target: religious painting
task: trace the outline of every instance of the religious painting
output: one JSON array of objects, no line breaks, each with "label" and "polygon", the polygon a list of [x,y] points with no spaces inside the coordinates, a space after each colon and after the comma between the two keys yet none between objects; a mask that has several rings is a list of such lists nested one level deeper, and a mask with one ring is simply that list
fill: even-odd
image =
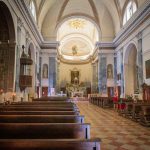
[{"label": "religious painting", "polygon": [[148,61],[145,61],[146,74],[146,79],[149,79],[150,77],[150,60],[146,60]]},{"label": "religious painting", "polygon": [[71,83],[74,84],[79,84],[79,71],[71,71]]},{"label": "religious painting", "polygon": [[113,77],[113,68],[112,64],[108,64],[107,69],[107,79],[112,79]]},{"label": "religious painting", "polygon": [[43,78],[48,78],[48,65],[47,64],[43,64]]}]

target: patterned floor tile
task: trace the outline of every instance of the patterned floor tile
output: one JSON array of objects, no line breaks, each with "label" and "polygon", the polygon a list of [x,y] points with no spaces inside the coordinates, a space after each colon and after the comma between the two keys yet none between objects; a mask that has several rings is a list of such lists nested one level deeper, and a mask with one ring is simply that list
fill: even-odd
[{"label": "patterned floor tile", "polygon": [[79,108],[81,114],[85,116],[85,122],[89,122],[91,125],[91,138],[96,137],[101,138],[102,141],[101,146],[101,150],[150,150],[150,128],[144,127],[139,124],[138,123],[131,120],[118,115],[118,113],[112,109],[103,109],[94,105],[90,104],[87,102],[78,102],[77,104]]}]

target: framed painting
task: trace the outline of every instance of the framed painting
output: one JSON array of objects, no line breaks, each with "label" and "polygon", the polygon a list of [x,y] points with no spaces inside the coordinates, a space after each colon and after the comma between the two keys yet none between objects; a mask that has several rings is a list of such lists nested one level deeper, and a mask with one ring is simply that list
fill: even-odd
[{"label": "framed painting", "polygon": [[74,84],[78,84],[79,82],[79,71],[71,71],[71,83]]},{"label": "framed painting", "polygon": [[146,79],[149,79],[150,77],[150,60],[146,60],[148,61],[145,61],[146,74]]}]

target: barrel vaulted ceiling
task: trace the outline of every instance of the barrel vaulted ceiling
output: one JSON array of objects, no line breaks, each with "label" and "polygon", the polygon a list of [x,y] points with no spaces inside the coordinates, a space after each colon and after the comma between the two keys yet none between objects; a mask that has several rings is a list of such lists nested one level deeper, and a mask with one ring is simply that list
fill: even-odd
[{"label": "barrel vaulted ceiling", "polygon": [[[125,4],[130,0],[34,0],[36,6],[37,18],[37,22],[39,29],[41,32],[45,40],[52,40],[56,39],[57,32],[57,28],[63,21],[65,19],[68,17],[75,16],[83,16],[89,18],[95,23],[99,26],[101,33],[101,41],[112,41],[113,39],[120,29],[122,25],[122,16]],[[145,0],[135,0],[139,7]],[[24,0],[29,3],[31,1],[29,0]]]}]

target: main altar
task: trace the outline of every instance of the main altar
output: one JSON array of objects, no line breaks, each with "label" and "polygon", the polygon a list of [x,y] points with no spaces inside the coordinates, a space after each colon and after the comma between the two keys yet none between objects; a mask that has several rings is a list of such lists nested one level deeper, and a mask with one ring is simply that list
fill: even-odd
[{"label": "main altar", "polygon": [[71,78],[71,82],[66,84],[66,91],[68,96],[71,97],[82,97],[86,95],[87,94],[86,91],[86,86],[83,81],[82,83],[79,79],[80,75],[80,71],[76,68],[72,69],[74,70],[70,70],[71,72],[70,71]]},{"label": "main altar", "polygon": [[73,84],[69,83],[71,84],[67,83],[66,88],[66,89],[68,96],[73,97],[83,97],[86,93],[86,88],[84,84],[83,83],[79,84]]}]

